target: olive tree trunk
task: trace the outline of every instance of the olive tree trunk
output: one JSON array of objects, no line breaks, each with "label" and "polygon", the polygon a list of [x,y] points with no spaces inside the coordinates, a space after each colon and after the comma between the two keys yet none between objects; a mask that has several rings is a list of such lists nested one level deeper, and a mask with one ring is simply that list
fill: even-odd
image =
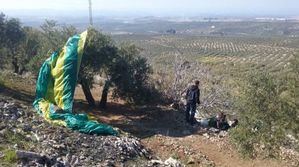
[{"label": "olive tree trunk", "polygon": [[106,80],[103,88],[101,98],[99,107],[102,108],[104,108],[104,110],[107,106],[107,101],[110,85],[111,84],[110,80]]},{"label": "olive tree trunk", "polygon": [[91,93],[90,88],[85,80],[82,79],[80,83],[82,87],[82,89],[84,93],[86,99],[89,105],[89,106],[94,107],[95,105],[95,101]]}]

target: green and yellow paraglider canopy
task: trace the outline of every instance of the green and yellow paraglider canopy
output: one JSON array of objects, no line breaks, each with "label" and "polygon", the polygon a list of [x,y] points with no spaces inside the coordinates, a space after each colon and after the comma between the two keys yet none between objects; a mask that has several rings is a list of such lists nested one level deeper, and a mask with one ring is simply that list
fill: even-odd
[{"label": "green and yellow paraglider canopy", "polygon": [[107,125],[98,123],[98,122],[89,120],[87,114],[73,114],[73,106],[74,94],[77,81],[82,58],[84,54],[84,47],[88,32],[86,31],[82,33],[69,38],[67,42],[63,48],[59,51],[53,53],[43,64],[40,70],[36,86],[36,98],[33,105],[38,112],[40,114],[48,121],[52,123],[62,125],[86,134],[111,135],[117,135],[117,132],[111,127]]}]

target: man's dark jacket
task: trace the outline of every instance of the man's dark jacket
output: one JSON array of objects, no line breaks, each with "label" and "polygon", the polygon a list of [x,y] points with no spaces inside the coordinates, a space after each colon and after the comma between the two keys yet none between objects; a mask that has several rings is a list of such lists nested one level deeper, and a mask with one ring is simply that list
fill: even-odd
[{"label": "man's dark jacket", "polygon": [[200,104],[200,98],[199,100],[200,95],[200,91],[198,87],[199,86],[193,85],[192,85],[187,89],[186,96],[187,103],[191,103],[195,104],[196,103]]}]

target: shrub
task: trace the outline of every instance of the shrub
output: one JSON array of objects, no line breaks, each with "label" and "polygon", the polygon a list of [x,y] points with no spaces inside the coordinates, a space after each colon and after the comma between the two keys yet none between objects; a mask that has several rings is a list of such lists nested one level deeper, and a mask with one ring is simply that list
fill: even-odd
[{"label": "shrub", "polygon": [[[298,128],[299,124],[298,111],[298,106],[296,101],[295,84],[294,80],[298,80],[298,76],[292,74],[293,72],[288,73],[279,79],[279,77],[275,77],[266,72],[255,72],[246,76],[242,91],[236,106],[239,112],[240,124],[238,127],[231,131],[231,138],[238,148],[245,156],[254,157],[258,155],[262,155],[265,157],[279,157],[280,147],[288,144],[289,140],[288,136],[292,136],[298,139]],[[298,142],[291,146],[298,149],[298,148]]]}]

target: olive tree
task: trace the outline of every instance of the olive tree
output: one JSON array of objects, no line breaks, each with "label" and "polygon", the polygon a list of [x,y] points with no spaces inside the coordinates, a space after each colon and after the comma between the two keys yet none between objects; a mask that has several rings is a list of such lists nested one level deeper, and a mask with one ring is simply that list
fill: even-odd
[{"label": "olive tree", "polygon": [[44,24],[41,27],[42,31],[41,31],[31,28],[34,33],[34,39],[36,39],[39,41],[35,47],[36,51],[36,55],[32,56],[26,66],[26,70],[27,69],[33,73],[34,75],[38,75],[39,69],[46,58],[48,58],[54,51],[58,51],[66,42],[69,37],[74,35],[78,33],[75,27],[71,26],[60,26],[56,21],[50,20],[46,20]]},{"label": "olive tree", "polygon": [[86,98],[90,106],[95,106],[95,101],[91,93],[90,89],[93,87],[94,81],[93,79],[95,75],[105,75],[105,71],[107,71],[108,64],[116,57],[117,53],[117,48],[114,44],[110,37],[105,35],[98,31],[94,29],[89,29],[88,34],[86,41],[83,58],[82,61],[79,73],[79,79],[78,81],[80,85],[81,85]]},{"label": "olive tree", "polygon": [[4,55],[5,57],[4,52],[4,45],[6,37],[5,32],[5,15],[2,13],[0,13],[0,37],[1,35],[0,42],[0,67],[1,69],[4,63],[5,58]]},{"label": "olive tree", "polygon": [[111,83],[115,88],[113,94],[114,97],[119,97],[125,99],[128,103],[142,104],[151,101],[153,98],[153,94],[158,92],[150,85],[149,81],[149,77],[152,72],[152,70],[150,66],[145,58],[140,56],[139,49],[134,45],[122,45],[119,50],[117,58],[112,62],[108,70],[108,74],[110,77]]},{"label": "olive tree", "polygon": [[157,95],[158,93],[149,82],[149,77],[152,71],[146,59],[140,56],[139,49],[133,45],[124,45],[117,47],[111,39],[111,38],[94,29],[89,29],[88,35],[86,43],[80,71],[79,74],[79,82],[81,85],[86,98],[90,106],[95,106],[95,101],[90,90],[94,84],[93,79],[95,75],[101,75],[106,80],[102,90],[100,102],[100,107],[106,107],[108,93],[111,87],[113,87],[113,97],[117,97],[125,99],[127,102],[131,103],[140,104],[152,100],[153,94]]},{"label": "olive tree", "polygon": [[3,43],[4,47],[6,50],[6,55],[5,55],[7,60],[13,68],[13,71],[16,73],[21,74],[22,72],[21,65],[22,63],[20,59],[20,55],[18,52],[20,48],[21,43],[24,42],[25,37],[26,35],[23,29],[19,20],[14,18],[12,18],[5,21],[4,37],[5,41]]}]

